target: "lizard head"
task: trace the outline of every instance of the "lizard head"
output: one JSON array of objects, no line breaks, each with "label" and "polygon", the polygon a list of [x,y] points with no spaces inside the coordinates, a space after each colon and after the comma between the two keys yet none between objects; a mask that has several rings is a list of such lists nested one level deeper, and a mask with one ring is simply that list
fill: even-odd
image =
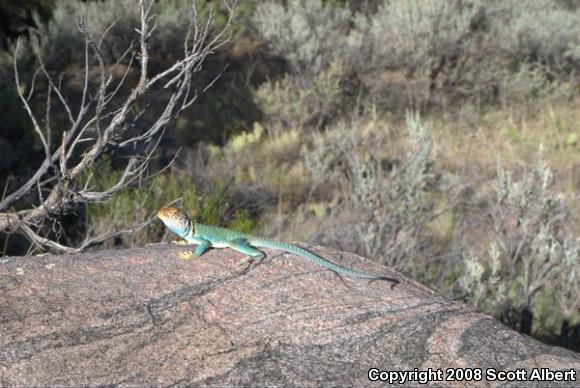
[{"label": "lizard head", "polygon": [[191,228],[191,222],[189,218],[186,213],[182,210],[174,207],[163,207],[157,212],[157,216],[165,225],[169,229],[174,233],[183,238],[186,235],[190,232]]}]

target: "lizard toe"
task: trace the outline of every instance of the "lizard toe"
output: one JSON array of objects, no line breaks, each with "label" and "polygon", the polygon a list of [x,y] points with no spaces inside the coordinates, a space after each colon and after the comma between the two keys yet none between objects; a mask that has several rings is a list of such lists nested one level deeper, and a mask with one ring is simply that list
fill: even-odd
[{"label": "lizard toe", "polygon": [[178,254],[178,257],[183,260],[187,260],[192,259],[196,257],[198,257],[191,251],[186,251]]}]

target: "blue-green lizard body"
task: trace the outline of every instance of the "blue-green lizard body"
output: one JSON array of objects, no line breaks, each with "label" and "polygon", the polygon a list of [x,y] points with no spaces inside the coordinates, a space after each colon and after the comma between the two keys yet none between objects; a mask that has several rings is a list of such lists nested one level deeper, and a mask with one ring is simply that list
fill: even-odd
[{"label": "blue-green lizard body", "polygon": [[191,220],[182,210],[172,207],[164,207],[158,211],[158,216],[170,230],[188,243],[197,245],[195,251],[183,258],[202,255],[210,248],[230,248],[249,256],[244,262],[249,261],[259,263],[266,255],[254,247],[261,247],[275,249],[298,255],[338,273],[348,276],[374,280],[386,280],[398,284],[398,280],[380,275],[352,270],[334,263],[302,248],[292,244],[277,241],[220,227],[210,226],[198,223],[192,224]]}]

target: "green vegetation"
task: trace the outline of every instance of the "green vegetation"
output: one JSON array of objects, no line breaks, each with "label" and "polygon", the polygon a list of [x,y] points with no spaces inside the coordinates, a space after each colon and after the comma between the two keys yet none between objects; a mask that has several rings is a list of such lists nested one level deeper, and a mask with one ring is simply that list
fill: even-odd
[{"label": "green vegetation", "polygon": [[[185,209],[201,223],[230,227],[246,232],[250,232],[256,229],[257,223],[248,217],[243,209],[231,210],[226,195],[228,185],[217,183],[202,197],[196,190],[196,186],[190,173],[176,170],[171,174],[162,174],[154,177],[144,184],[136,185],[133,189],[119,193],[103,204],[92,204],[86,205],[85,228],[90,229],[92,234],[97,235],[105,234],[113,230],[122,230],[131,225],[138,224],[154,216],[156,211],[161,207],[179,198],[179,206]],[[104,243],[104,247],[127,246],[139,246],[159,240],[166,232],[160,223],[154,223],[141,228],[133,233],[109,240]],[[115,184],[122,173],[111,168],[111,162],[106,162],[98,166],[90,177],[84,179],[96,189],[105,189]]]},{"label": "green vegetation", "polygon": [[[455,299],[464,300],[521,331],[548,342],[580,350],[580,310],[579,173],[580,9],[573,1],[543,0],[406,0],[370,1],[364,7],[353,1],[290,0],[285,2],[246,2],[236,22],[232,44],[218,52],[196,82],[206,86],[230,64],[219,80],[170,126],[158,151],[160,171],[180,147],[184,147],[176,164],[149,181],[144,181],[102,203],[76,210],[84,228],[95,234],[122,229],[151,217],[158,208],[180,197],[182,206],[204,222],[252,232],[259,225],[264,235],[287,240],[303,240],[352,251],[395,268]],[[42,150],[29,146],[34,136],[11,92],[0,94],[4,118],[0,123],[0,185],[10,188],[37,166]],[[39,46],[55,72],[64,70],[71,95],[79,91],[74,75],[82,61],[72,19],[76,3],[56,0],[51,21],[44,23]],[[135,14],[130,1],[110,1],[106,7],[100,2],[87,3],[91,29],[97,37],[117,15],[121,15],[105,54],[115,57],[130,37]],[[152,66],[161,66],[176,57],[178,35],[186,28],[187,1],[162,2],[157,18],[162,38],[153,42]],[[157,223],[105,243],[107,247],[139,245],[159,241],[164,232]],[[108,187],[118,175],[113,159],[97,167],[90,181],[96,187]],[[9,50],[0,55],[0,84],[6,86],[11,64]],[[15,170],[16,160],[27,157],[28,169]],[[197,2],[203,12],[217,2]]]}]

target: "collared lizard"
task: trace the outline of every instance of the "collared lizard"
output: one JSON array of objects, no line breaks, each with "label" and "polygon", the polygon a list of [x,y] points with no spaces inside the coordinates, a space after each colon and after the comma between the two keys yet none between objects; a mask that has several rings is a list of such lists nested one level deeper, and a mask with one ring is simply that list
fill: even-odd
[{"label": "collared lizard", "polygon": [[398,280],[381,275],[352,270],[334,263],[300,247],[295,245],[249,234],[243,233],[225,228],[205,225],[198,223],[193,224],[185,212],[175,207],[163,207],[156,213],[168,229],[190,244],[197,244],[195,251],[190,251],[179,256],[185,259],[202,256],[210,248],[230,248],[249,256],[242,263],[254,262],[259,263],[266,255],[255,247],[262,247],[280,250],[300,256],[340,274],[348,276],[373,280],[384,280],[399,284]]}]

